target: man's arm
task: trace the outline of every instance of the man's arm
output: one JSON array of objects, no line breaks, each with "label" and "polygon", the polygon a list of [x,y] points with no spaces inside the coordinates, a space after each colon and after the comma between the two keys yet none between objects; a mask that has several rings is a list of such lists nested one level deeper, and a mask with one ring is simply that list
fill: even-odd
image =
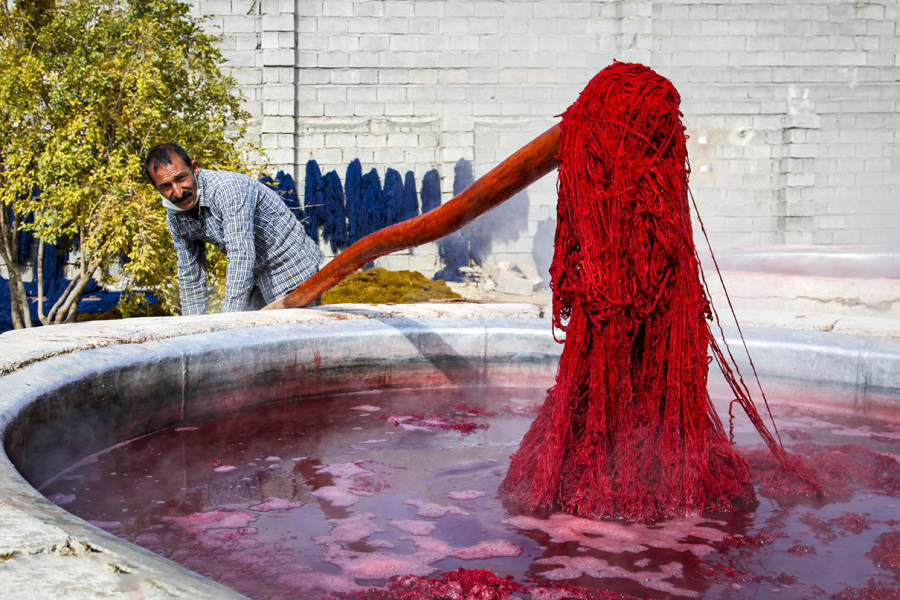
[{"label": "man's arm", "polygon": [[222,312],[233,312],[247,310],[254,281],[253,269],[255,264],[254,217],[256,205],[255,191],[248,186],[242,187],[239,194],[229,194],[229,198],[223,203],[225,211],[223,218],[224,237],[228,262],[227,263],[225,293],[222,305]]},{"label": "man's arm", "polygon": [[177,257],[177,272],[179,283],[182,315],[189,315],[203,314],[206,308],[207,296],[207,291],[205,265],[205,243],[197,241],[189,240],[173,234],[172,238]]}]

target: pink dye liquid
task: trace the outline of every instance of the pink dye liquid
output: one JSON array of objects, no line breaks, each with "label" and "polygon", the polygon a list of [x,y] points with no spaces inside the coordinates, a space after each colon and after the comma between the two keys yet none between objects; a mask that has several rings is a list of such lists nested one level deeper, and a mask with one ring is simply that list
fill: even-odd
[{"label": "pink dye liquid", "polygon": [[[857,486],[848,499],[820,506],[808,501],[787,505],[762,497],[756,511],[678,519],[649,526],[579,519],[560,514],[539,516],[510,514],[495,497],[509,460],[545,395],[545,389],[468,389],[381,391],[273,406],[182,426],[122,444],[67,469],[41,488],[46,496],[82,518],[253,597],[263,599],[312,599],[358,594],[399,574],[434,577],[458,568],[485,569],[530,587],[516,598],[564,599],[563,586],[608,590],[637,598],[828,598],[852,588],[863,599],[867,590],[880,590],[877,598],[896,597],[900,582],[896,561],[900,508],[896,470],[877,485]],[[812,412],[780,410],[775,414],[784,442],[863,445],[893,458],[900,444],[899,426],[860,419],[840,420]],[[738,421],[735,432],[741,448],[759,444],[751,424]]]}]

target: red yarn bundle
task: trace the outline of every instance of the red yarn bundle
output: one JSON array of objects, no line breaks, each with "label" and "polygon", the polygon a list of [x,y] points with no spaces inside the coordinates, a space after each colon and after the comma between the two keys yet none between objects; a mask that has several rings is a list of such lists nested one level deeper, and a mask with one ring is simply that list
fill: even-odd
[{"label": "red yarn bundle", "polygon": [[[555,385],[513,458],[500,490],[504,499],[528,511],[559,510],[585,517],[606,517],[647,522],[677,515],[733,509],[735,505],[756,502],[745,460],[736,452],[712,406],[707,391],[710,306],[701,283],[688,206],[688,162],[678,93],[668,80],[639,64],[614,63],[599,73],[564,114],[560,134],[557,224],[554,259],[551,267],[554,327],[566,333]],[[754,424],[763,426],[751,403],[740,402],[755,414]]]}]

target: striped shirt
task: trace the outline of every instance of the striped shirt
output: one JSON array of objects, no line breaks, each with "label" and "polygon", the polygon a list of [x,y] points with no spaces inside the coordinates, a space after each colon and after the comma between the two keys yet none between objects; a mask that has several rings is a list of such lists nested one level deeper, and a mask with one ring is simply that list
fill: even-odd
[{"label": "striped shirt", "polygon": [[248,176],[232,172],[201,169],[197,173],[198,186],[199,220],[188,212],[167,210],[167,221],[177,255],[177,270],[180,287],[182,315],[203,314],[207,301],[205,242],[211,243],[227,254],[226,284],[222,312],[247,311],[253,285],[258,286],[266,302],[270,303],[291,291],[317,271],[324,256],[320,249],[306,234],[302,226],[278,195],[264,184]]}]

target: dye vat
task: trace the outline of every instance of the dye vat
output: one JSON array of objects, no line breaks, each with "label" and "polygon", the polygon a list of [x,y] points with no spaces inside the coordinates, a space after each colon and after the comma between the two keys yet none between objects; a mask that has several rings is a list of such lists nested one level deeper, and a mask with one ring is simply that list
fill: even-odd
[{"label": "dye vat", "polygon": [[[317,598],[325,590],[352,595],[409,565],[412,572],[435,576],[458,567],[487,568],[533,587],[519,596],[539,600],[594,596],[557,591],[559,587],[607,587],[639,597],[779,597],[818,598],[851,587],[841,598],[896,598],[896,507],[885,478],[860,486],[844,501],[819,507],[805,502],[788,507],[763,497],[756,512],[667,522],[650,528],[546,516],[542,519],[508,513],[492,495],[532,415],[503,407],[536,404],[552,382],[560,349],[545,318],[500,318],[494,305],[463,307],[481,316],[452,318],[456,305],[439,306],[330,308],[326,322],[303,321],[317,311],[284,312],[286,322],[80,351],[37,362],[2,377],[0,384],[0,506],[22,532],[51,530],[84,555],[53,564],[62,582],[44,594],[65,596],[89,572],[115,575],[117,589],[167,590],[170,596],[221,600],[246,596],[163,557],[168,556],[234,586],[232,572],[263,582],[258,597]],[[894,340],[746,327],[743,334],[774,405],[782,436],[788,444],[809,444],[799,426],[830,444],[867,444],[883,456],[896,452],[894,424],[900,423],[900,345]],[[17,554],[0,563],[0,579],[13,568],[31,574],[35,558]],[[831,413],[882,420],[818,425]],[[166,464],[150,446],[158,436],[177,459]],[[739,444],[754,445],[758,441],[739,420]],[[457,389],[499,389],[467,398],[455,397]],[[233,315],[212,315],[196,323],[208,327]],[[131,338],[144,336],[140,319],[128,325]],[[782,393],[781,382],[801,382],[800,392]],[[229,446],[242,428],[250,434],[243,446]],[[39,583],[26,578],[18,590],[27,595]],[[0,532],[0,542],[18,543],[8,527]],[[73,515],[91,502],[100,502],[83,514],[92,524]],[[785,404],[808,407],[809,413],[788,413]],[[731,347],[740,348],[740,337],[728,332]],[[427,400],[403,398],[411,391],[425,394]],[[97,467],[96,476],[81,470],[81,465]],[[290,428],[310,435],[289,437]],[[132,499],[120,501],[119,487]]]},{"label": "dye vat", "polygon": [[[536,516],[510,513],[495,496],[509,460],[545,395],[545,388],[454,387],[423,390],[380,390],[271,405],[231,415],[185,423],[117,445],[82,460],[52,477],[40,489],[48,498],[91,523],[257,599],[313,599],[358,594],[395,576],[437,577],[459,568],[484,569],[521,585],[521,598],[564,598],[578,590],[605,590],[639,598],[814,598],[851,593],[898,594],[900,573],[900,472],[893,454],[900,445],[900,425],[867,419],[829,416],[780,404],[775,415],[784,442],[807,454],[841,455],[859,476],[848,478],[850,490],[837,501],[824,504],[811,499],[787,503],[762,496],[756,510],[671,520],[650,526],[581,519],[561,514]],[[768,457],[748,419],[737,418],[734,436],[752,462]],[[815,403],[815,390],[774,387],[781,398],[792,394]]]}]

